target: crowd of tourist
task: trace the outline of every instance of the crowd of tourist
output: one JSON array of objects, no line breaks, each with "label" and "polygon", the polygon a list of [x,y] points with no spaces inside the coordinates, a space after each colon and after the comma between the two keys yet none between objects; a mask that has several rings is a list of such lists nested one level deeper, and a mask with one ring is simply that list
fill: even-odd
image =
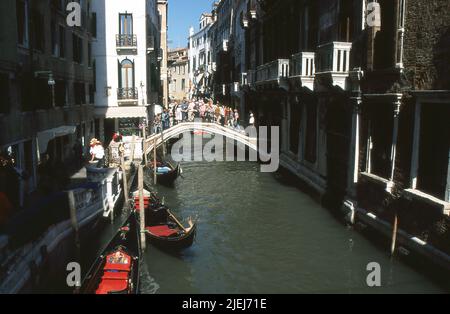
[{"label": "crowd of tourist", "polygon": [[[189,101],[185,100],[181,102],[173,102],[170,104],[168,109],[164,109],[162,113],[157,114],[153,122],[153,132],[158,133],[182,122],[190,122],[199,121],[211,123],[216,123],[220,125],[236,129],[241,129],[241,118],[239,110],[213,102],[213,100],[193,99]],[[254,126],[255,120],[254,115],[250,112],[249,124]]]}]

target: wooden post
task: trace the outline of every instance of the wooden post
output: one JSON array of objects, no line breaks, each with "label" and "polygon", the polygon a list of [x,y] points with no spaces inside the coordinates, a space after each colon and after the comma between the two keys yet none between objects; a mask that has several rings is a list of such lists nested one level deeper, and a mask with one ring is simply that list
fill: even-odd
[{"label": "wooden post", "polygon": [[135,153],[135,135],[133,135],[132,140],[131,152],[131,156],[130,160],[133,162],[134,161]]},{"label": "wooden post", "polygon": [[125,166],[124,156],[124,152],[120,152],[121,160],[121,166],[123,174],[123,184],[124,198],[126,205],[127,207],[128,205],[128,189],[127,176]]},{"label": "wooden post", "polygon": [[156,145],[157,141],[155,137],[153,151],[154,157],[153,155],[154,168],[153,166],[154,170],[154,183],[156,186],[157,182],[157,162],[156,157],[157,159],[156,148],[157,150]]},{"label": "wooden post", "polygon": [[147,150],[146,133],[146,128],[144,124],[143,129],[143,144],[144,154],[144,158],[145,166],[148,166],[148,158],[146,148]]},{"label": "wooden post", "polygon": [[144,252],[146,245],[145,222],[145,216],[144,195],[144,180],[143,169],[143,165],[139,165],[138,176],[139,198],[140,205],[139,210],[140,221],[141,239],[141,247]]},{"label": "wooden post", "polygon": [[75,193],[71,190],[72,191],[68,191],[68,197],[70,213],[71,224],[74,231],[75,243],[76,253],[76,257],[80,262],[81,254],[81,248],[80,244],[79,231],[77,218],[76,213],[76,204],[74,194]]},{"label": "wooden post", "polygon": [[396,244],[397,237],[398,225],[398,215],[396,212],[395,214],[393,228],[392,240],[391,247],[391,254],[392,256],[395,254]]}]

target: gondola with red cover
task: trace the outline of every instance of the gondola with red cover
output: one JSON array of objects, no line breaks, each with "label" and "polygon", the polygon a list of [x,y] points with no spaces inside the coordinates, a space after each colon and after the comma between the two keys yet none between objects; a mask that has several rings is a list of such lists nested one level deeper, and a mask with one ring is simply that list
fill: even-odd
[{"label": "gondola with red cover", "polygon": [[136,218],[135,213],[133,212],[108,245],[100,256],[96,260],[84,279],[80,289],[76,292],[84,294],[137,294],[139,289],[139,271],[140,249],[139,227]]},{"label": "gondola with red cover", "polygon": [[[192,246],[196,235],[196,224],[190,218],[188,222],[189,226],[185,227],[173,214],[168,207],[164,205],[154,193],[144,190],[145,225],[145,230],[147,238],[154,245],[164,250],[173,251],[178,251]],[[137,191],[133,193],[134,207],[137,213],[139,211],[140,206],[139,199],[139,192]]]}]

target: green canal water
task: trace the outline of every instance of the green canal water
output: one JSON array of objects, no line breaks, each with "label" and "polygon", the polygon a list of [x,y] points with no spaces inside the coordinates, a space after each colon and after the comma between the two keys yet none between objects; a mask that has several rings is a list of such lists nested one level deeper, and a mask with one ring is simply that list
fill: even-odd
[{"label": "green canal water", "polygon": [[[437,293],[446,292],[441,285],[437,284],[426,275],[398,260],[390,258],[386,248],[377,246],[354,230],[345,226],[315,201],[296,187],[288,184],[277,174],[260,173],[258,164],[246,162],[198,163],[183,163],[183,178],[178,179],[174,188],[155,187],[161,196],[165,196],[166,203],[178,215],[185,218],[190,216],[198,217],[198,231],[196,240],[193,246],[178,256],[168,255],[151,246],[147,248],[141,278],[141,293],[247,293]],[[369,273],[366,268],[370,262],[380,263],[382,288],[368,288],[366,280]]]}]

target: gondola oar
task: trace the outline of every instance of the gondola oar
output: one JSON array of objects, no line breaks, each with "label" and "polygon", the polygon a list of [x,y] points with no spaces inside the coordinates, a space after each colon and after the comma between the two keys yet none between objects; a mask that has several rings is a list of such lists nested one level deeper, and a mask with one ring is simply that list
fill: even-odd
[{"label": "gondola oar", "polygon": [[179,227],[183,229],[184,232],[187,232],[186,228],[182,225],[174,215],[168,210],[168,213],[171,218],[177,223]]}]

